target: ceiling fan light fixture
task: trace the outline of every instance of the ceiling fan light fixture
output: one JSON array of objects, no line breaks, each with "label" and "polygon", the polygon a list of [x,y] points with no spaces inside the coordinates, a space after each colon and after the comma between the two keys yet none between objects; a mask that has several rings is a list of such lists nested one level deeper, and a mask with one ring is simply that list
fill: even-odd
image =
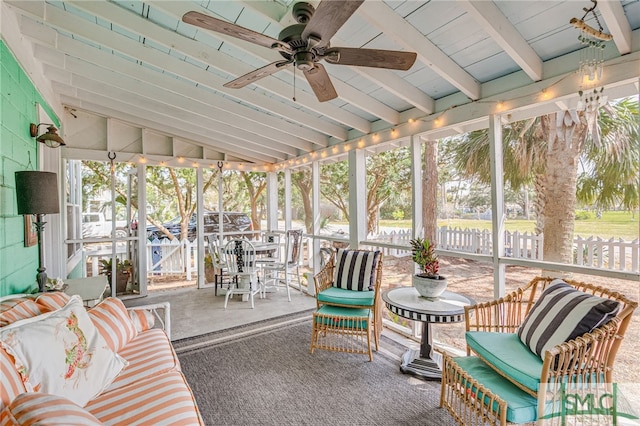
[{"label": "ceiling fan light fixture", "polygon": [[314,68],[314,60],[315,56],[312,52],[306,51],[300,51],[295,53],[294,58],[295,63],[297,68],[303,71],[307,71]]}]

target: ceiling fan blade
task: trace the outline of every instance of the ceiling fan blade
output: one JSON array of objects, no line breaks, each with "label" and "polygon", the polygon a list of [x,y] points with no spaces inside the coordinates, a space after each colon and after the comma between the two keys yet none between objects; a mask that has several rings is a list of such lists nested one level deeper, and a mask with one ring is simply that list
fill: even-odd
[{"label": "ceiling fan blade", "polygon": [[319,101],[322,102],[328,101],[334,99],[338,96],[326,70],[321,64],[316,63],[312,69],[306,70],[305,69],[304,74],[307,80]]},{"label": "ceiling fan blade", "polygon": [[260,79],[268,76],[278,71],[283,69],[292,64],[292,61],[277,61],[257,69],[235,79],[223,85],[224,87],[231,88],[241,88]]},{"label": "ceiling fan blade", "polygon": [[323,56],[326,61],[333,64],[371,67],[401,70],[407,71],[415,62],[417,55],[415,52],[410,52],[389,50],[339,47],[327,49]]},{"label": "ceiling fan blade", "polygon": [[317,47],[323,47],[328,45],[332,37],[365,0],[348,0],[344,1],[324,0],[319,4],[305,28],[301,36],[302,40],[306,40],[310,36],[320,40]]},{"label": "ceiling fan blade", "polygon": [[292,52],[289,45],[281,41],[251,30],[226,21],[222,20],[194,11],[190,11],[183,15],[182,20],[186,23],[194,25],[202,28],[221,33],[250,42],[262,46],[269,48],[275,48],[289,52]]}]

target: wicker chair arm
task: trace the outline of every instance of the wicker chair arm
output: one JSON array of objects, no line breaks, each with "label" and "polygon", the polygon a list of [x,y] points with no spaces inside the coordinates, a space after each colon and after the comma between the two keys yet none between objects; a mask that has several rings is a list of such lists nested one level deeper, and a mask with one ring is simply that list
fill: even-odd
[{"label": "wicker chair arm", "polygon": [[557,345],[545,353],[541,377],[541,383],[550,383],[559,384],[563,382],[562,378],[570,377],[574,383],[605,382],[610,384],[613,364],[620,341],[623,337],[617,332],[621,321],[619,318],[615,318],[606,324],[590,332],[582,335],[573,340]]},{"label": "wicker chair arm", "polygon": [[334,268],[334,258],[332,257],[329,261],[319,273],[314,276],[314,283],[316,291],[316,295],[328,288],[332,286],[333,282]]},{"label": "wicker chair arm", "polygon": [[517,291],[502,298],[495,300],[465,307],[465,317],[466,331],[482,331],[512,333],[515,332],[522,322],[526,309],[527,301],[523,302],[521,292]]}]

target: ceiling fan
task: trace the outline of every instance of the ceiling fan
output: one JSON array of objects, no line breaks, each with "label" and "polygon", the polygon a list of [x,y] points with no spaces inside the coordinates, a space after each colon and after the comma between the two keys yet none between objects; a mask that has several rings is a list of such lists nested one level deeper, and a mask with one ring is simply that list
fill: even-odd
[{"label": "ceiling fan", "polygon": [[322,0],[316,9],[311,3],[302,2],[296,3],[292,9],[292,14],[297,23],[284,28],[276,39],[237,25],[194,11],[188,12],[181,18],[184,22],[250,42],[268,48],[278,50],[284,58],[241,76],[225,84],[229,88],[240,88],[288,67],[293,66],[302,71],[319,101],[324,102],[336,98],[337,94],[327,72],[320,61],[324,60],[332,64],[371,67],[401,70],[408,70],[415,62],[417,55],[413,52],[373,49],[338,47],[330,47],[330,39],[365,0],[352,0],[344,1]]}]

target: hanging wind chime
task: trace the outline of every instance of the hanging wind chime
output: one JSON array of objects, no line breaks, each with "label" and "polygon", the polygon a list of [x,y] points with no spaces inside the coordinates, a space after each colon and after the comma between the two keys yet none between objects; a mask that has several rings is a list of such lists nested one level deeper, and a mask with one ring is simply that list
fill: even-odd
[{"label": "hanging wind chime", "polygon": [[[580,52],[580,58],[578,72],[580,80],[579,100],[577,110],[582,111],[592,116],[597,114],[598,108],[606,104],[607,98],[604,94],[604,87],[600,86],[603,74],[604,56],[605,43],[613,39],[612,35],[603,32],[603,28],[595,11],[597,7],[597,0],[591,0],[594,5],[590,8],[583,8],[584,14],[581,19],[573,18],[570,20],[570,24],[579,29],[580,33],[578,39],[584,47]],[[586,23],[585,19],[590,13],[599,27],[596,29]]]}]

